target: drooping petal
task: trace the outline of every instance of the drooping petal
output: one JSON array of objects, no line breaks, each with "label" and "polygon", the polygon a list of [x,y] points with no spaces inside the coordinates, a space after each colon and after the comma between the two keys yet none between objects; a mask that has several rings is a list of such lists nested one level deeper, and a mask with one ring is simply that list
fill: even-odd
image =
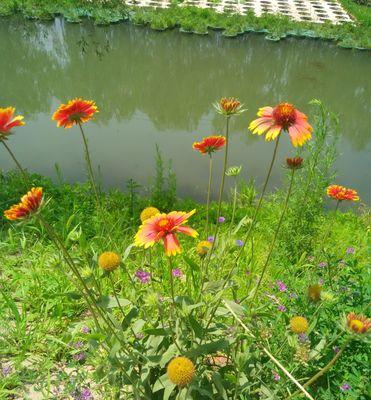
[{"label": "drooping petal", "polygon": [[194,237],[194,238],[198,236],[198,232],[192,228],[191,228],[187,226],[177,226],[175,229],[175,231],[183,233],[189,236]]},{"label": "drooping petal", "polygon": [[274,140],[280,133],[283,127],[276,125],[274,126],[273,126],[267,131],[265,139],[267,141]]},{"label": "drooping petal", "polygon": [[272,125],[274,124],[274,122],[272,118],[263,117],[252,121],[249,125],[248,129],[253,132],[252,133],[261,135],[263,133]]},{"label": "drooping petal", "polygon": [[181,212],[175,211],[171,212],[167,215],[172,221],[174,225],[175,226],[180,225],[187,222],[187,221],[196,211],[194,208],[193,210],[187,213],[185,212]]},{"label": "drooping petal", "polygon": [[181,253],[181,249],[178,240],[174,234],[170,233],[164,237],[164,241],[165,253],[168,256],[174,256],[177,254]]},{"label": "drooping petal", "polygon": [[272,118],[273,110],[274,109],[270,106],[267,106],[259,108],[257,115],[260,117],[268,117]]}]

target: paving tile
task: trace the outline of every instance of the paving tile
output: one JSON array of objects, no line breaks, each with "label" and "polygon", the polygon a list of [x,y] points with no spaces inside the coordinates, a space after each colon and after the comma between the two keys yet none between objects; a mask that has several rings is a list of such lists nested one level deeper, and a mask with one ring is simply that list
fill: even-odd
[{"label": "paving tile", "polygon": [[[220,13],[227,12],[234,12],[243,15],[252,10],[256,16],[260,16],[265,13],[277,14],[281,14],[286,16],[293,20],[320,23],[329,22],[333,24],[338,24],[352,21],[351,17],[343,8],[337,0],[221,0],[217,1],[199,0],[186,0],[178,6],[195,6],[201,8],[211,8]],[[166,8],[171,4],[170,0],[126,0],[125,2],[130,5],[135,5],[141,7]]]}]

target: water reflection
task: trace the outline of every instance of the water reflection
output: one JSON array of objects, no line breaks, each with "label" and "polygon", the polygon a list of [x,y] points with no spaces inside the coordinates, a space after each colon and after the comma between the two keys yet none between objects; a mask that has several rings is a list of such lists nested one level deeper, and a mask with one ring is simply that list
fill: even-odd
[{"label": "water reflection", "polygon": [[[258,107],[286,99],[309,112],[308,100],[319,97],[334,111],[340,114],[341,130],[344,139],[341,144],[349,159],[359,164],[349,166],[353,172],[343,171],[341,160],[340,171],[347,180],[356,171],[357,165],[367,164],[367,152],[371,137],[368,123],[371,112],[371,81],[369,77],[371,62],[368,53],[345,51],[322,42],[290,40],[275,44],[254,35],[243,36],[237,40],[228,40],[217,34],[202,37],[180,34],[173,31],[158,33],[146,29],[120,24],[105,28],[98,28],[88,23],[75,25],[65,24],[61,18],[46,24],[5,19],[0,21],[0,46],[5,57],[0,57],[0,105],[14,105],[36,124],[29,124],[28,135],[36,135],[39,145],[42,139],[53,145],[46,136],[53,128],[49,120],[52,109],[61,101],[77,96],[94,99],[101,110],[95,126],[100,137],[110,131],[110,140],[124,140],[115,136],[119,132],[131,132],[131,138],[125,133],[125,141],[133,141],[133,152],[136,140],[148,140],[148,135],[143,137],[143,129],[151,133],[152,143],[157,142],[173,156],[180,154],[184,163],[193,162],[193,157],[178,149],[183,145],[189,147],[191,139],[222,130],[221,121],[212,111],[211,103],[223,95],[239,96],[246,104],[249,112],[234,122],[235,140],[245,144],[244,149],[236,149],[236,159],[243,159],[247,148],[258,145],[259,140],[251,135],[247,136],[247,122],[253,118]],[[178,174],[183,193],[189,184],[195,192],[196,186],[189,176]],[[107,156],[98,147],[98,159],[105,165]],[[263,175],[263,164],[260,158],[257,162],[257,176]],[[138,153],[130,153],[130,160],[144,156],[142,148]],[[68,150],[68,158],[74,162],[80,157]],[[270,150],[267,146],[258,150],[266,157]],[[138,163],[133,161],[126,166],[132,171]],[[153,147],[144,154],[152,160]],[[76,177],[71,169],[71,178]]]}]

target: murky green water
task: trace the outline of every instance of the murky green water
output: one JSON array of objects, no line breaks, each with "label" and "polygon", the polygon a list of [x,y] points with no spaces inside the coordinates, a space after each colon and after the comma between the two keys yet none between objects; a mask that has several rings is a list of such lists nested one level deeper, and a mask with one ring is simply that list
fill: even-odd
[{"label": "murky green water", "polygon": [[[342,138],[339,147],[341,155],[337,163],[338,183],[357,188],[364,201],[371,201],[370,125],[371,107],[371,53],[343,50],[325,42],[293,40],[272,43],[259,36],[251,35],[232,40],[217,34],[201,37],[172,31],[161,33],[122,24],[104,28],[93,27],[89,24],[79,25],[64,24],[61,20],[46,24],[3,19],[0,23],[0,106],[14,105],[26,118],[27,126],[17,131],[9,143],[27,168],[55,178],[55,162],[62,168],[64,178],[70,181],[82,181],[85,177],[80,137],[76,129],[67,131],[56,128],[50,117],[57,105],[75,96],[96,100],[101,111],[94,123],[89,123],[86,128],[95,165],[100,167],[102,180],[106,187],[124,187],[127,179],[132,178],[147,186],[154,169],[154,151],[156,142],[167,157],[172,159],[178,182],[178,194],[203,199],[207,177],[207,159],[194,152],[191,147],[193,141],[209,134],[221,133],[222,120],[213,113],[211,103],[222,96],[239,96],[249,110],[232,124],[231,165],[243,164],[245,178],[255,177],[259,184],[263,179],[273,146],[247,132],[247,126],[259,107],[286,100],[294,103],[306,113],[310,113],[309,101],[313,98],[321,99],[340,116]],[[0,150],[0,169],[14,168],[7,154]],[[281,160],[290,153],[291,148],[286,137],[279,150]],[[280,184],[282,170],[276,167],[272,180],[272,187]],[[221,168],[221,154],[217,154],[216,168]]]}]

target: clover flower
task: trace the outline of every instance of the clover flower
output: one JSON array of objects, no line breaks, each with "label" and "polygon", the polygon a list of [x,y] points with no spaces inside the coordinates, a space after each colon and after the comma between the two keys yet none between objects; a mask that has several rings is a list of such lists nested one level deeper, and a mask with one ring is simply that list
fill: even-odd
[{"label": "clover flower", "polygon": [[225,217],[221,216],[218,218],[218,222],[220,223],[224,223],[225,221]]},{"label": "clover flower", "polygon": [[283,292],[287,291],[287,287],[281,280],[277,280],[276,283],[279,291]]},{"label": "clover flower", "polygon": [[176,278],[182,278],[184,274],[183,273],[181,269],[179,268],[175,268],[173,269],[172,270],[172,276]]},{"label": "clover flower", "polygon": [[135,275],[139,280],[142,284],[145,284],[149,282],[151,278],[151,274],[148,272],[143,270],[139,270],[135,272]]}]

